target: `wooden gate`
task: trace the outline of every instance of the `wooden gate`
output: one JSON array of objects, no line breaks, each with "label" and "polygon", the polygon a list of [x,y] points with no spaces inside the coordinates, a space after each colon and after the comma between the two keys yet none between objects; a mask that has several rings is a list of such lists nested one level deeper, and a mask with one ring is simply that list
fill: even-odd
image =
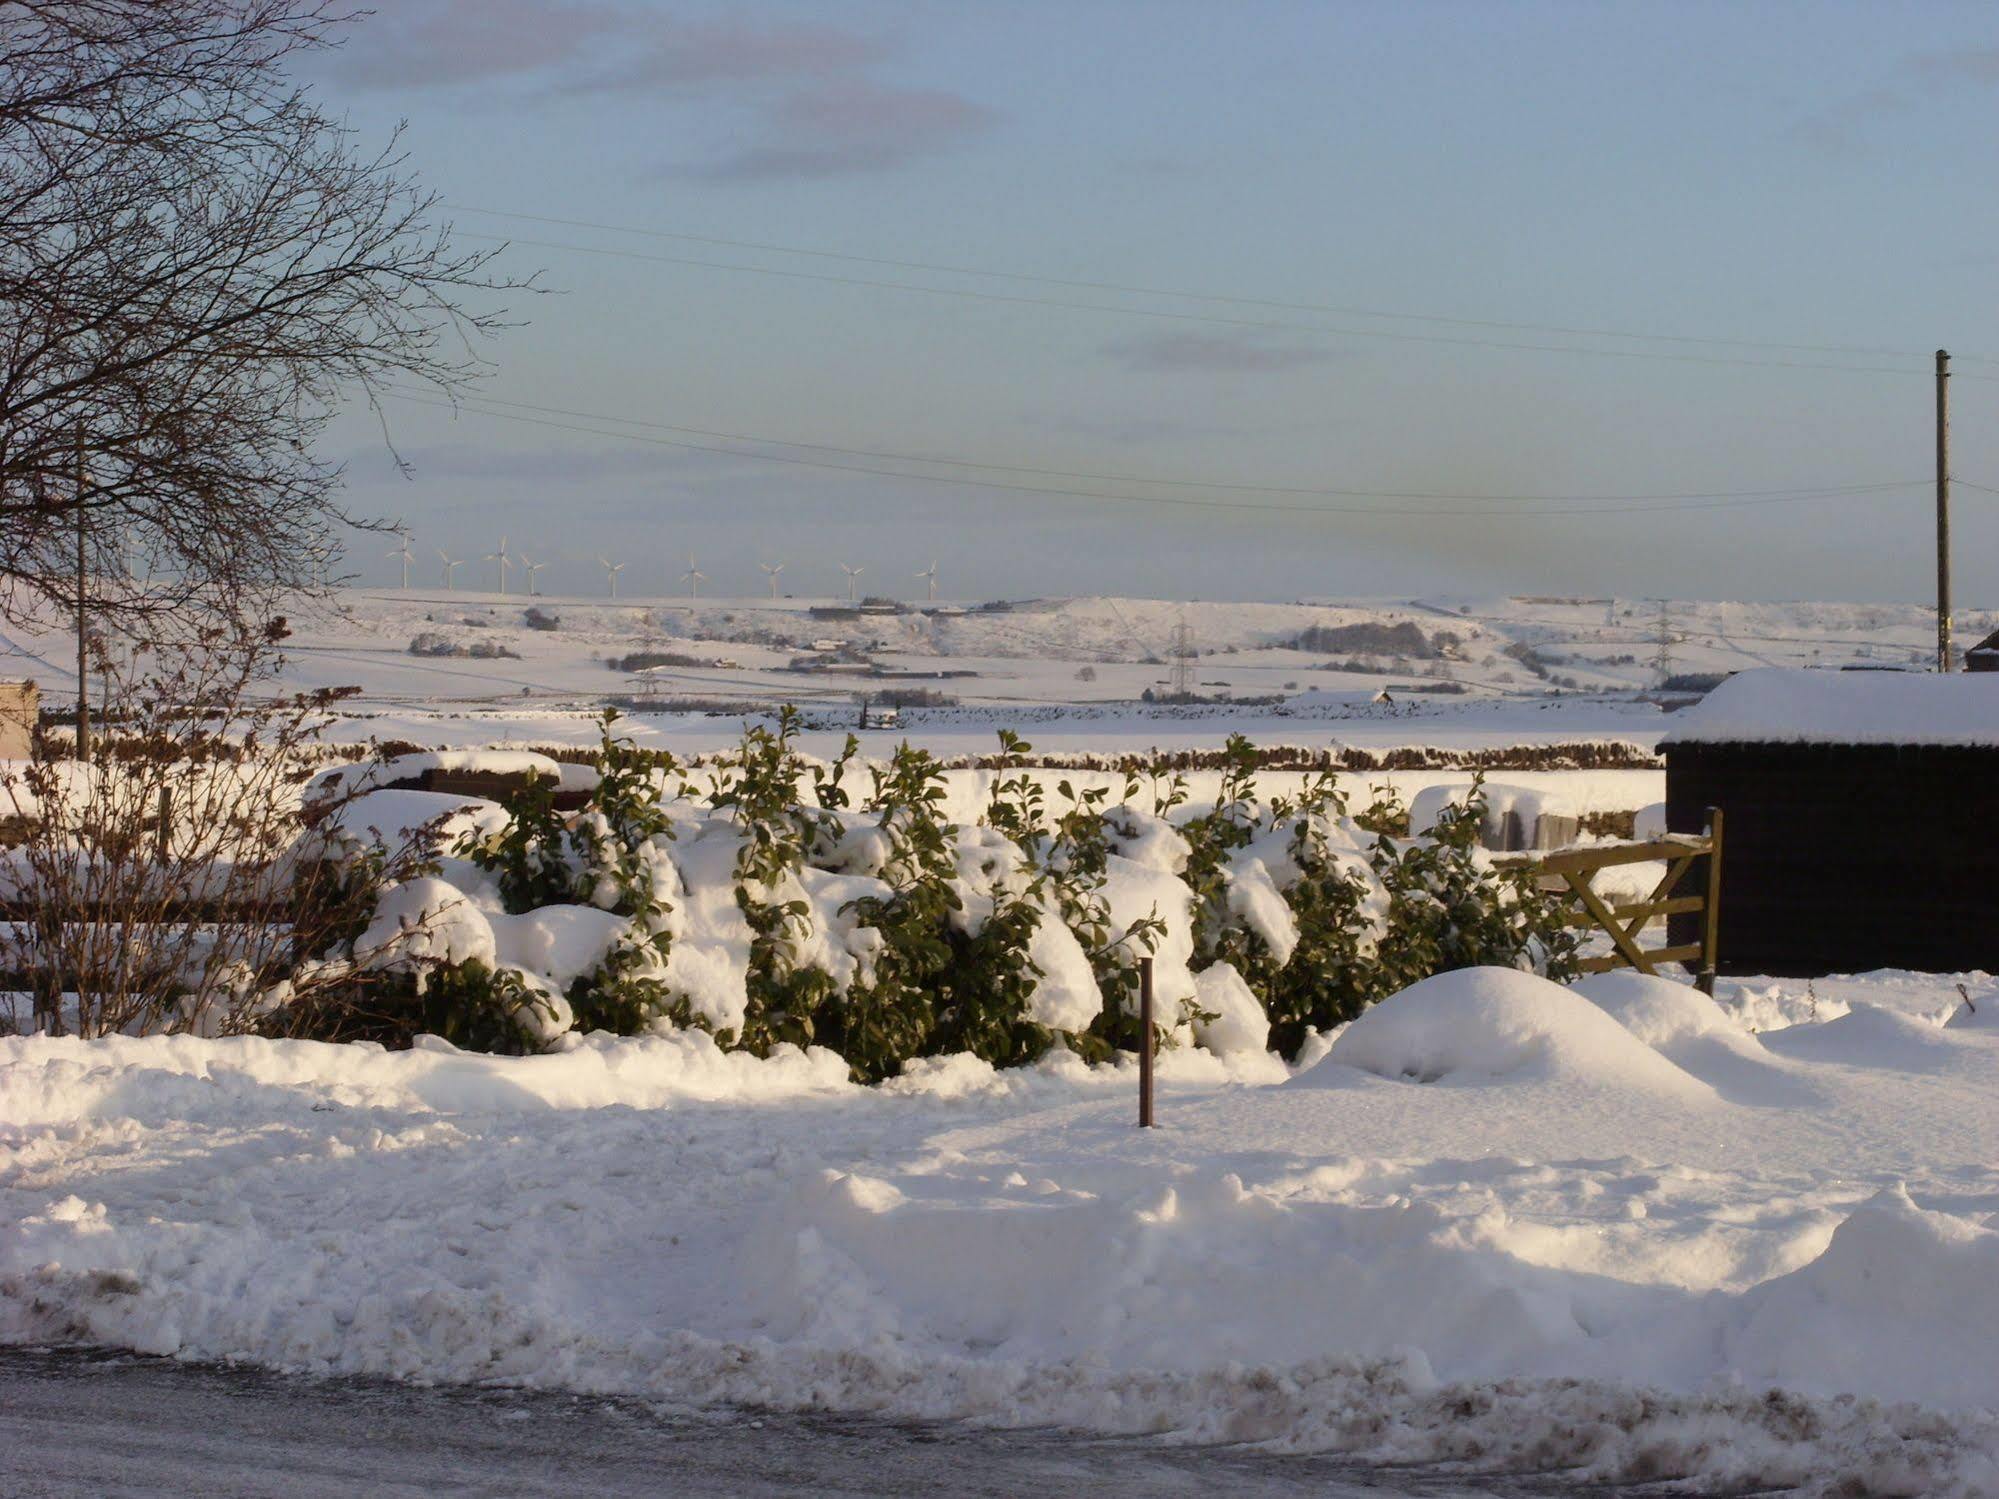
[{"label": "wooden gate", "polygon": [[[1556,852],[1507,855],[1493,861],[1501,867],[1531,870],[1544,890],[1565,894],[1575,905],[1566,918],[1571,926],[1598,928],[1611,939],[1612,952],[1579,960],[1584,973],[1598,973],[1628,966],[1644,974],[1656,974],[1659,963],[1680,962],[1695,970],[1699,988],[1711,995],[1715,979],[1724,816],[1719,808],[1709,808],[1707,830],[1701,835],[1669,834],[1652,841]],[[1597,871],[1616,866],[1664,860],[1668,868],[1647,899],[1611,905],[1592,886]],[[1638,943],[1645,926],[1657,919],[1699,913],[1700,940],[1648,950]],[[1704,887],[1685,896],[1673,894],[1698,860],[1706,860]]]}]

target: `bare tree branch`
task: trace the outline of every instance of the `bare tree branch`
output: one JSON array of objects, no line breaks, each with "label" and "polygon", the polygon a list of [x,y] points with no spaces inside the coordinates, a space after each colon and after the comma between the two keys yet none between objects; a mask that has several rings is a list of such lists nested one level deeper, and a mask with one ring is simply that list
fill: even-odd
[{"label": "bare tree branch", "polygon": [[[456,249],[436,198],[414,181],[396,138],[371,152],[286,75],[296,53],[327,46],[362,13],[339,0],[0,0],[0,615],[18,618],[49,598],[75,605],[78,519],[92,560],[83,603],[111,621],[208,605],[240,610],[322,587],[338,547],[340,469],[314,456],[314,442],[346,396],[373,401],[386,380],[416,381],[455,397],[484,370],[479,342],[504,324],[498,294],[530,288],[493,270],[493,252]],[[147,562],[143,587],[125,563],[135,552]]]}]

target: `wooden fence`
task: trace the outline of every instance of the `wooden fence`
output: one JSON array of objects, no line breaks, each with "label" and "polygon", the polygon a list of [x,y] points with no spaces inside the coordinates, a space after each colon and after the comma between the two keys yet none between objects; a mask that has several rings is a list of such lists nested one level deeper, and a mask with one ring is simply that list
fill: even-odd
[{"label": "wooden fence", "polygon": [[[1505,855],[1494,861],[1502,867],[1532,870],[1544,890],[1565,894],[1575,905],[1566,918],[1571,926],[1598,928],[1611,939],[1611,952],[1581,960],[1583,972],[1598,973],[1625,967],[1653,975],[1661,963],[1680,962],[1696,972],[1699,988],[1712,994],[1716,971],[1724,820],[1720,808],[1709,808],[1707,830],[1701,835],[1669,834],[1651,841],[1554,852]],[[1661,861],[1668,867],[1648,898],[1611,905],[1591,884],[1598,871],[1611,867]],[[1676,915],[1699,915],[1699,941],[1648,949],[1640,945],[1640,935],[1652,921]],[[1705,861],[1704,879],[1695,880],[1696,893],[1673,894],[1699,861]]]}]

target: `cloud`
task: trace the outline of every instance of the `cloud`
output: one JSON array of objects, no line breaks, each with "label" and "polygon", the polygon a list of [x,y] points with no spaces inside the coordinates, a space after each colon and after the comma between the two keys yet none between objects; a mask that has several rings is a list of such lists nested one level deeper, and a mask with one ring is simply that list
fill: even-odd
[{"label": "cloud", "polygon": [[1885,117],[1908,113],[1939,91],[1979,90],[1999,86],[1999,48],[1969,48],[1955,51],[1911,55],[1891,70],[1886,83],[1834,101],[1795,123],[1789,132],[1794,139],[1829,156],[1850,156],[1866,149],[1869,127]]},{"label": "cloud", "polygon": [[673,174],[723,182],[825,177],[897,168],[928,153],[961,145],[997,122],[994,112],[954,91],[887,84],[874,75],[894,51],[880,39],[818,22],[690,21],[646,7],[600,0],[399,0],[395,15],[359,26],[336,65],[337,76],[353,86],[382,89],[458,88],[518,82],[567,99],[617,94],[638,98],[691,100],[736,116],[730,145],[719,157],[670,167]]},{"label": "cloud", "polygon": [[1338,357],[1332,350],[1274,343],[1258,335],[1225,333],[1164,332],[1120,338],[1102,346],[1102,352],[1121,363],[1128,370],[1150,373],[1210,372],[1215,373],[1276,373],[1322,364]]},{"label": "cloud", "polygon": [[1988,86],[1999,85],[1999,47],[1964,49],[1956,52],[1920,54],[1910,60],[1908,68],[1919,76],[1933,81]]},{"label": "cloud", "polygon": [[894,168],[926,153],[959,145],[991,127],[996,118],[993,112],[953,92],[935,90],[900,89],[854,78],[794,92],[766,112],[757,141],[719,160],[693,169],[693,174],[713,180],[767,180],[777,178],[825,177]]},{"label": "cloud", "polygon": [[642,46],[633,60],[603,71],[577,86],[594,91],[606,89],[645,90],[702,83],[842,75],[860,71],[884,60],[887,50],[877,41],[831,27],[808,23],[758,27],[737,22],[684,24],[658,17],[643,24]]},{"label": "cloud", "polygon": [[542,73],[578,62],[599,39],[624,32],[631,22],[627,13],[600,0],[401,0],[392,16],[374,16],[357,27],[338,56],[334,71],[343,82],[361,87],[387,89],[447,87]]},{"label": "cloud", "polygon": [[1880,118],[1908,110],[1911,104],[1907,97],[1895,89],[1879,88],[1850,96],[1797,122],[1789,133],[1799,142],[1828,156],[1841,157],[1854,155],[1865,149],[1867,129]]}]

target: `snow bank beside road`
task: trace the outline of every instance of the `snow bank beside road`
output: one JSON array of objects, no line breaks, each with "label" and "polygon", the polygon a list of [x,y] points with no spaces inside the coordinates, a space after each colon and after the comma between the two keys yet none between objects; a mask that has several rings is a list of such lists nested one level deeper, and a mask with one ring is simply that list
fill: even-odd
[{"label": "snow bank beside road", "polygon": [[583,1043],[528,1059],[247,1040],[0,1041],[0,1338],[66,1338],[301,1369],[1178,1433],[1388,1459],[1557,1468],[1615,1480],[1694,1474],[1742,1485],[1845,1482],[1877,1492],[1992,1492],[1999,1484],[1989,1351],[1999,1336],[1999,1030],[1940,1022],[1949,983],[1843,981],[1851,1001],[1872,993],[1936,1044],[1859,1066],[1837,1023],[1794,1023],[1766,1050],[1719,1007],[1637,981],[1571,990],[1474,972],[1411,988],[1348,1029],[1300,1087],[1244,1086],[1282,1071],[1266,1059],[1177,1051],[1162,1062],[1161,1130],[1134,1130],[1130,1069],[1088,1069],[1071,1056],[1007,1073],[964,1058],[931,1060],[883,1089],[855,1088],[830,1053],[724,1054],[700,1035]]},{"label": "snow bank beside road", "polygon": [[557,1053],[517,1058],[463,1051],[428,1037],[410,1051],[391,1052],[374,1045],[182,1037],[0,1040],[0,1138],[13,1143],[38,1128],[81,1128],[111,1120],[170,1120],[191,1126],[222,1113],[356,1109],[414,1114],[487,1115],[619,1108],[649,1109],[681,1102],[765,1102],[852,1089],[844,1061],[828,1050],[781,1046],[769,1060],[720,1049],[707,1033],[692,1030],[666,1036],[616,1040],[597,1034]]}]

